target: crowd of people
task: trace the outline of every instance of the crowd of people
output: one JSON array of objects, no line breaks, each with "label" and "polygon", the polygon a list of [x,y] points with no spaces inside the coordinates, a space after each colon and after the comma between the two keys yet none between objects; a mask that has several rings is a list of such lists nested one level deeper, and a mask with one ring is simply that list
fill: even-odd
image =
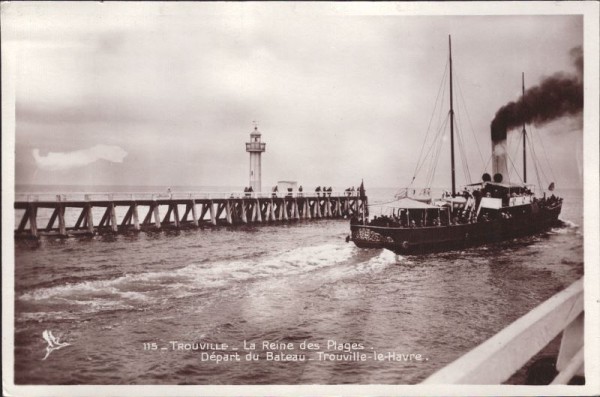
[{"label": "crowd of people", "polygon": [[429,218],[416,217],[411,219],[410,217],[401,214],[400,216],[394,215],[389,216],[387,215],[374,216],[374,218],[369,223],[374,226],[391,227],[413,227],[434,226],[447,225],[447,220],[445,223],[436,216]]},{"label": "crowd of people", "polygon": [[[403,227],[407,228],[422,227],[432,227],[471,223],[477,222],[476,212],[462,209],[457,209],[449,213],[445,211],[439,216],[432,211],[426,218],[422,212],[414,211],[407,216],[406,211],[399,214],[374,216],[369,224],[374,226],[391,227]],[[489,220],[489,214],[483,213],[480,220],[485,221]]]},{"label": "crowd of people", "polygon": [[316,193],[318,198],[319,196],[320,198],[322,192],[323,196],[324,197],[330,197],[333,190],[332,187],[328,187],[322,186],[324,187],[318,186],[315,189],[315,193]]},{"label": "crowd of people", "polygon": [[254,191],[252,187],[253,186],[249,186],[244,188],[244,192],[246,197],[251,197]]},{"label": "crowd of people", "polygon": [[347,196],[351,196],[354,195],[357,189],[356,190],[353,186],[345,189],[345,193]]},{"label": "crowd of people", "polygon": [[[317,186],[314,191],[315,191],[317,197],[331,197],[332,195],[333,189],[330,185],[329,187],[323,186]],[[351,187],[345,189],[345,195],[350,196],[359,195],[360,197],[364,197],[366,193],[364,188],[362,184],[359,188]],[[271,188],[271,194],[273,198],[278,197],[279,187],[276,185]],[[252,197],[253,190],[252,186],[244,188],[245,197]],[[303,187],[304,186],[300,185],[297,190],[297,197],[303,197]],[[293,195],[293,189],[288,187],[287,192],[287,196],[292,197]]]},{"label": "crowd of people", "polygon": [[353,186],[345,189],[344,191],[347,196],[351,196],[358,195],[361,197],[364,197],[365,195],[365,190],[363,185],[361,182],[361,185],[357,188],[356,188]]}]

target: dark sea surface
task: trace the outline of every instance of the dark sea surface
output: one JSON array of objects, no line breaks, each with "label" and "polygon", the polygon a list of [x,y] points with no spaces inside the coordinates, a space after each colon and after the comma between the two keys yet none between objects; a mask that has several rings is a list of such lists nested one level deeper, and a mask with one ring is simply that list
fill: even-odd
[{"label": "dark sea surface", "polygon": [[[347,220],[317,220],[264,225],[65,239],[44,239],[38,244],[17,239],[15,257],[15,383],[20,384],[415,384],[471,349],[583,275],[583,201],[580,189],[557,192],[565,199],[561,216],[566,225],[538,235],[457,251],[416,256],[400,256],[386,250],[363,250],[345,242],[350,227]],[[71,345],[54,351],[45,359],[47,342],[41,336],[45,329]],[[371,204],[392,198],[394,189],[367,189]],[[289,354],[305,361],[268,361],[267,354]],[[421,355],[421,360],[387,360],[387,353]],[[257,361],[245,361],[244,343],[256,345]],[[212,362],[209,357],[230,357],[237,352],[241,361]],[[17,187],[17,192],[40,191],[42,187]],[[139,188],[106,187],[95,190],[143,190]],[[373,360],[373,352],[384,353],[385,361]],[[366,361],[357,361],[352,353],[367,355]],[[73,191],[92,191],[87,188],[61,187]],[[323,353],[339,353],[332,362]],[[278,346],[263,348],[263,342],[275,342]],[[59,187],[46,187],[47,192],[57,191]],[[300,348],[311,343],[314,350]]]}]

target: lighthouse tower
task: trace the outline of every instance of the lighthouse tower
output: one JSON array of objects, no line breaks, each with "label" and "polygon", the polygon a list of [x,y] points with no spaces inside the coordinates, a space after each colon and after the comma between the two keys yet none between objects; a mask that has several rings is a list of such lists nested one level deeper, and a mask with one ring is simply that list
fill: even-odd
[{"label": "lighthouse tower", "polygon": [[254,192],[261,192],[261,154],[265,151],[266,143],[261,143],[261,134],[258,130],[255,122],[254,129],[250,135],[250,142],[246,142],[246,151],[250,154],[249,173],[249,184]]}]

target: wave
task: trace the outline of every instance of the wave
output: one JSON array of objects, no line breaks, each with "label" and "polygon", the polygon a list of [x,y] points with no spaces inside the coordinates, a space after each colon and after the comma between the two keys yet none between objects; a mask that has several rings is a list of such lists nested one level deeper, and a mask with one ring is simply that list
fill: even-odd
[{"label": "wave", "polygon": [[[299,275],[345,262],[356,252],[356,248],[349,244],[325,244],[314,246],[302,247],[276,253],[269,256],[243,260],[210,262],[202,261],[178,269],[134,274],[126,274],[109,280],[93,280],[37,289],[24,293],[17,298],[20,302],[37,306],[42,305],[45,311],[52,311],[59,307],[87,306],[94,311],[119,308],[133,308],[159,301],[164,301],[164,297],[179,298],[201,294],[216,288],[224,288],[233,283],[274,277]],[[391,257],[386,257],[364,265],[374,267],[379,266],[382,262],[389,261]]]},{"label": "wave", "polygon": [[563,227],[570,228],[579,228],[579,225],[569,220],[561,220],[563,219],[559,220],[563,223]]},{"label": "wave", "polygon": [[404,260],[404,257],[395,253],[392,251],[384,249],[379,255],[370,259],[369,261],[359,264],[358,270],[362,272],[373,271],[377,271],[382,270],[391,264],[395,264],[399,262]]},{"label": "wave", "polygon": [[579,225],[571,221],[567,220],[560,220],[562,224],[560,226],[551,228],[549,233],[556,234],[571,234],[569,233],[581,234],[580,227]]},{"label": "wave", "polygon": [[[355,259],[361,260],[357,263],[348,263],[343,266],[332,267],[325,272],[320,273],[320,280],[325,283],[334,283],[342,279],[350,279],[358,277],[362,275],[376,274],[384,270],[390,266],[405,261],[405,258],[386,249],[382,249],[377,256],[373,256],[366,260],[360,257]],[[366,253],[363,249],[361,257]],[[370,251],[368,253],[370,254],[374,251]]]}]

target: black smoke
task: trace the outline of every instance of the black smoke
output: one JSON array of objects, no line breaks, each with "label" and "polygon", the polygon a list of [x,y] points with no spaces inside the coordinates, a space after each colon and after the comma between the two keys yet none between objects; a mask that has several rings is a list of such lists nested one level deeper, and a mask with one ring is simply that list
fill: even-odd
[{"label": "black smoke", "polygon": [[573,62],[578,74],[574,75],[563,73],[557,73],[543,80],[539,85],[529,88],[519,100],[509,103],[498,110],[491,124],[492,140],[496,141],[506,139],[506,134],[508,130],[530,123],[540,125],[568,115],[575,115],[583,111],[583,52],[581,47],[575,47],[570,52]]}]

